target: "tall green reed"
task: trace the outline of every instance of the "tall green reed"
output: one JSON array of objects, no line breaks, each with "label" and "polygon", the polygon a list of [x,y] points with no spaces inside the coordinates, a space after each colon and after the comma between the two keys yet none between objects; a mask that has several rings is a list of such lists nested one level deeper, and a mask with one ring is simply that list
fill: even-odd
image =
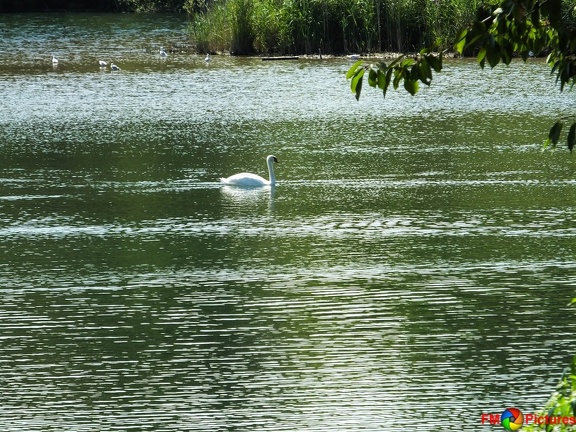
[{"label": "tall green reed", "polygon": [[205,4],[200,5],[194,10],[191,6],[187,9],[191,17],[190,32],[192,38],[196,45],[197,52],[205,53],[213,51],[230,51],[230,42],[232,38],[232,30],[229,22],[227,8],[225,3],[215,3],[209,6]]},{"label": "tall green reed", "polygon": [[438,42],[441,48],[450,47],[460,28],[465,26],[473,16],[480,0],[187,0],[197,7],[192,15],[191,33],[200,51],[207,49],[229,51],[236,54],[267,53],[279,53],[310,54],[319,52],[338,54],[356,52],[395,51],[416,51],[425,46]]}]

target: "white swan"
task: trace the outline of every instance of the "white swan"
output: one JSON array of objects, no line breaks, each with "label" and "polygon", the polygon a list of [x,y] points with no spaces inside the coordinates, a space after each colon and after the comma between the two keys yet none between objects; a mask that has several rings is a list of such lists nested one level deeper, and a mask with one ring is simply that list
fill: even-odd
[{"label": "white swan", "polygon": [[118,66],[111,62],[110,65],[110,69],[113,71],[117,71],[121,69]]},{"label": "white swan", "polygon": [[58,59],[53,56],[52,57],[52,63],[53,65],[57,65],[58,63]]},{"label": "white swan", "polygon": [[106,61],[100,60],[99,61],[99,65],[100,67],[105,68],[106,67],[108,63]]},{"label": "white swan", "polygon": [[210,53],[208,53],[204,60],[207,64],[208,63],[211,61]]},{"label": "white swan", "polygon": [[168,55],[164,48],[165,47],[161,47],[159,52],[160,56],[165,57]]},{"label": "white swan", "polygon": [[222,178],[221,182],[231,186],[244,187],[251,187],[274,186],[276,182],[274,171],[273,163],[279,163],[278,159],[273,155],[269,155],[266,159],[269,173],[269,181],[255,174],[249,173],[242,173],[236,174],[227,178]]}]

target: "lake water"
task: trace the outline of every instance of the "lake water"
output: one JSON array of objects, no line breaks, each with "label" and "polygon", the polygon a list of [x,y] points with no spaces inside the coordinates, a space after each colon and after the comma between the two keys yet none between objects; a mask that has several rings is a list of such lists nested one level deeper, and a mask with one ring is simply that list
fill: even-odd
[{"label": "lake water", "polygon": [[[576,108],[572,95],[558,92],[545,64],[539,60],[483,71],[469,61],[446,61],[445,72],[416,97],[393,91],[385,98],[368,87],[356,103],[344,75],[352,63],[343,59],[277,62],[214,56],[210,65],[189,51],[186,19],[178,16],[100,15],[6,15],[0,17],[0,347],[0,428],[4,431],[429,431],[490,429],[480,424],[481,413],[500,413],[510,405],[529,413],[543,406],[574,353],[574,310],[566,305],[575,294],[576,181],[574,160],[566,150],[542,154],[542,144],[555,118]],[[278,186],[247,191],[222,186],[218,179],[245,170],[265,175],[267,154],[276,154]],[[100,70],[99,59],[116,62],[121,71]],[[165,60],[156,53],[162,45],[172,50]]]}]

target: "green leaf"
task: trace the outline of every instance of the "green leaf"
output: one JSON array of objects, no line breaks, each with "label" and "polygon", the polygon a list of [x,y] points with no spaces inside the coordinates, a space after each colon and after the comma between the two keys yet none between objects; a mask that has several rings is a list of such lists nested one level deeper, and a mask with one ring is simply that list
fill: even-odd
[{"label": "green leaf", "polygon": [[[492,68],[493,68],[499,64],[501,58],[501,54],[500,47],[498,46],[494,46],[494,47],[487,50],[487,54],[486,55],[488,62]],[[502,50],[503,54],[504,50]]]},{"label": "green leaf", "polygon": [[376,87],[378,83],[378,79],[379,71],[375,70],[374,68],[370,68],[369,71],[368,82],[371,87]]},{"label": "green leaf", "polygon": [[456,39],[456,43],[454,47],[456,51],[457,52],[461,55],[463,54],[464,48],[466,44],[468,29],[463,29]]},{"label": "green leaf", "polygon": [[483,69],[486,55],[487,52],[486,47],[481,47],[481,48],[478,53],[477,58],[477,60],[479,64]]},{"label": "green leaf", "polygon": [[434,44],[428,47],[424,48],[419,51],[419,54],[422,56],[426,56],[438,50],[440,43],[439,41],[436,41]]},{"label": "green leaf", "polygon": [[385,79],[384,87],[382,87],[383,91],[383,96],[385,99],[386,94],[390,84],[393,71],[393,69],[391,68],[386,72]]},{"label": "green leaf", "polygon": [[437,56],[433,54],[430,54],[425,57],[427,61],[430,66],[434,71],[438,73],[441,72],[442,68],[442,56]]},{"label": "green leaf", "polygon": [[403,54],[399,56],[394,60],[392,61],[388,67],[391,68],[393,67],[402,60],[405,56],[405,54]]},{"label": "green leaf", "polygon": [[541,24],[540,19],[540,4],[539,2],[535,2],[531,13],[531,20],[534,27],[539,28]]},{"label": "green leaf", "polygon": [[385,89],[385,87],[387,87],[389,83],[390,82],[386,80],[387,73],[391,73],[391,69],[386,70],[386,74],[382,69],[378,69],[378,82],[377,84],[380,89]]},{"label": "green leaf", "polygon": [[419,72],[419,77],[421,82],[429,86],[432,80],[432,73],[431,68],[426,58],[425,57],[420,59],[418,66]]},{"label": "green leaf", "polygon": [[405,59],[400,63],[400,67],[405,68],[412,65],[415,62],[414,59],[410,58],[406,59]]},{"label": "green leaf", "polygon": [[551,146],[555,148],[558,141],[563,126],[561,122],[557,121],[550,129],[548,136],[548,139],[544,142],[543,146],[543,150],[547,149],[550,145]]},{"label": "green leaf", "polygon": [[393,85],[394,89],[397,89],[399,85],[400,80],[404,77],[405,70],[398,67],[394,69],[394,76]]},{"label": "green leaf", "polygon": [[568,134],[567,141],[568,149],[572,152],[573,149],[576,142],[576,123],[573,123],[570,129]]},{"label": "green leaf", "polygon": [[513,51],[513,47],[512,45],[508,45],[508,46],[503,48],[501,52],[502,60],[504,64],[509,65],[513,57],[514,52]]},{"label": "green leaf", "polygon": [[355,97],[358,101],[359,100],[361,92],[364,73],[366,72],[363,68],[358,70],[356,74],[353,77],[351,83],[351,89],[352,93],[355,93]]},{"label": "green leaf", "polygon": [[418,92],[419,88],[419,86],[418,81],[407,78],[405,78],[404,81],[404,88],[413,96]]},{"label": "green leaf", "polygon": [[356,73],[358,68],[362,65],[363,61],[361,60],[359,60],[351,66],[346,75],[346,78],[347,80],[354,76]]},{"label": "green leaf", "polygon": [[557,121],[552,127],[549,132],[548,138],[554,146],[558,143],[559,137],[563,126],[561,122]]},{"label": "green leaf", "polygon": [[417,63],[411,68],[409,76],[412,80],[416,81],[422,78],[421,75],[420,65]]}]

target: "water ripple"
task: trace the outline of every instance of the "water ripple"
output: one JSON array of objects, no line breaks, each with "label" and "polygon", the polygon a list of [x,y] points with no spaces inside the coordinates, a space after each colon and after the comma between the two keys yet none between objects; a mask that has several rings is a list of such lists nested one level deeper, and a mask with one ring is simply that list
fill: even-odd
[{"label": "water ripple", "polygon": [[[9,15],[0,17],[4,48],[0,69],[1,112],[0,181],[0,379],[1,385],[0,428],[4,431],[98,430],[115,431],[386,431],[408,423],[413,430],[478,430],[481,412],[500,412],[512,403],[526,412],[542,407],[574,351],[573,314],[567,305],[576,286],[574,257],[574,179],[572,162],[561,152],[542,156],[540,147],[550,125],[570,104],[549,79],[548,66],[539,60],[478,73],[474,62],[445,60],[445,72],[415,97],[366,91],[357,104],[346,83],[347,59],[272,62],[218,55],[210,66],[186,50],[187,21],[183,16]],[[265,154],[278,155],[278,187],[247,191],[220,186],[218,178],[243,171],[263,173]],[[119,73],[98,70],[100,57],[122,64]],[[159,45],[175,48],[164,62],[156,55]],[[52,53],[61,59],[56,69],[49,61]]]}]

